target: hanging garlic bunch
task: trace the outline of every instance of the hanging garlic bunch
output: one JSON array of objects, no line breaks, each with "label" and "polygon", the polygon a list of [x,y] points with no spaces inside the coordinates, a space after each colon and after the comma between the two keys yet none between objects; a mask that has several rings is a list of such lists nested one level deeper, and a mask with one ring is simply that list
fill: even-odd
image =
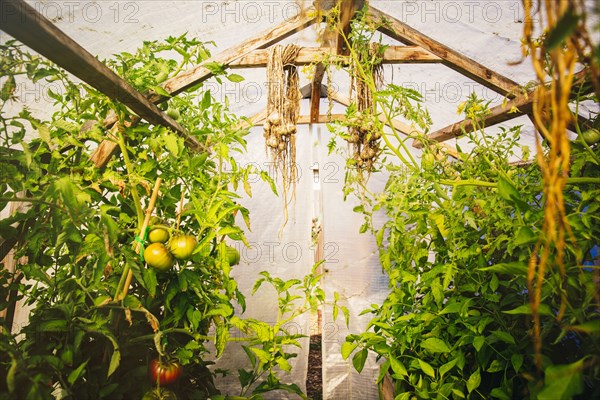
[{"label": "hanging garlic bunch", "polygon": [[285,46],[280,45],[269,48],[267,67],[268,101],[267,105],[268,117],[264,124],[264,134],[267,150],[272,160],[275,164],[276,171],[281,174],[283,182],[283,194],[285,207],[286,221],[287,217],[288,190],[292,187],[292,198],[295,198],[296,170],[296,126],[299,115],[301,96],[299,86],[299,77],[297,69],[293,64],[300,50],[298,46],[290,44]]},{"label": "hanging garlic bunch", "polygon": [[[355,62],[363,62],[360,51],[358,59],[352,62],[350,66],[352,79],[351,86],[351,94],[354,93],[354,100],[357,104],[358,114],[345,121],[348,128],[348,134],[346,139],[352,146],[354,163],[357,168],[362,170],[371,171],[374,163],[381,152],[379,141],[381,138],[382,133],[380,129],[374,122],[374,113],[373,94],[371,89],[360,74],[362,69],[364,72],[371,71],[373,81],[375,82],[376,87],[380,87],[382,80],[382,68],[380,63],[376,63],[369,65],[372,68],[359,68]],[[381,49],[379,45],[375,43],[371,43],[368,50],[368,60],[375,60]]]}]

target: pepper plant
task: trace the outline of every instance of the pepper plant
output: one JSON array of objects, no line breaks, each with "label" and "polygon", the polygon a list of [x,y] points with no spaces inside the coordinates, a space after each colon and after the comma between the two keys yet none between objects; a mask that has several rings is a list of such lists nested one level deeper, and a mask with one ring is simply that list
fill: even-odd
[{"label": "pepper plant", "polygon": [[[481,130],[469,135],[473,150],[464,152],[458,147],[458,160],[450,160],[437,146],[425,147],[420,170],[388,164],[390,175],[384,192],[373,201],[373,209],[383,209],[389,219],[384,226],[375,230],[382,268],[390,278],[390,293],[383,303],[363,312],[374,314],[366,332],[348,336],[342,350],[344,358],[352,357],[355,367],[360,370],[369,350],[382,359],[378,383],[388,374],[393,378],[397,399],[424,398],[537,398],[541,399],[597,396],[600,392],[597,295],[596,269],[600,231],[595,212],[599,207],[599,147],[591,148],[582,140],[573,144],[574,161],[566,197],[566,205],[574,236],[568,247],[566,278],[557,270],[548,271],[541,309],[544,364],[544,376],[536,372],[531,335],[532,324],[527,285],[528,262],[532,249],[540,235],[543,216],[540,173],[535,164],[520,166],[508,164],[508,160],[519,147],[520,127],[505,129],[493,137],[484,135],[482,122],[488,106],[472,95],[463,107],[466,116],[473,119]],[[567,308],[561,320],[556,315],[566,297]],[[519,151],[527,158],[528,148]]]},{"label": "pepper plant", "polygon": [[[567,239],[565,270],[549,269],[545,272],[541,314],[544,365],[542,371],[537,370],[534,359],[532,314],[527,284],[528,264],[535,245],[541,236],[544,211],[542,192],[543,178],[537,165],[529,160],[529,149],[519,147],[520,127],[505,129],[495,136],[486,135],[483,122],[489,111],[489,104],[472,95],[458,110],[474,122],[476,132],[468,134],[470,151],[457,147],[458,159],[451,159],[441,146],[417,134],[402,136],[393,128],[392,118],[403,117],[426,134],[431,121],[418,92],[392,84],[377,89],[367,66],[356,69],[373,92],[374,110],[370,124],[378,129],[385,146],[372,173],[384,170],[390,176],[382,193],[371,193],[367,187],[368,174],[356,169],[350,156],[347,164],[345,195],[357,195],[362,204],[354,210],[365,215],[365,223],[359,231],[373,233],[379,246],[381,267],[389,278],[389,294],[383,303],[363,311],[374,316],[364,332],[349,335],[342,347],[342,356],[350,360],[357,371],[362,371],[368,352],[374,352],[380,361],[379,384],[388,376],[393,382],[396,399],[526,398],[545,399],[593,398],[600,396],[600,372],[598,270],[598,249],[600,234],[597,211],[600,206],[600,148],[597,144],[590,147],[582,134],[571,146],[572,164],[565,194],[565,205],[573,236]],[[360,12],[352,25],[368,41],[374,40],[375,24]],[[328,125],[335,136],[329,148],[341,150],[336,138],[347,140],[347,121]],[[359,63],[361,49],[367,47],[358,34],[348,41],[352,59]],[[414,139],[422,141],[424,148],[420,164],[408,148]],[[373,226],[373,213],[384,211],[388,221],[381,227]],[[508,162],[516,153],[527,161],[521,165],[513,165]],[[357,113],[352,104],[346,114],[348,121]],[[384,134],[382,119],[390,126]]]}]

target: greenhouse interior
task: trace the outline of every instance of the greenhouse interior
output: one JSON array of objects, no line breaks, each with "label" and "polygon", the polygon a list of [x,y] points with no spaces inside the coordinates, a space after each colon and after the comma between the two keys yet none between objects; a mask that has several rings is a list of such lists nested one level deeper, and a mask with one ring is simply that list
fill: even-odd
[{"label": "greenhouse interior", "polygon": [[283,0],[265,1],[243,0],[0,0],[0,260],[0,399],[214,399],[406,400],[419,399],[600,399],[600,3],[596,0]]}]

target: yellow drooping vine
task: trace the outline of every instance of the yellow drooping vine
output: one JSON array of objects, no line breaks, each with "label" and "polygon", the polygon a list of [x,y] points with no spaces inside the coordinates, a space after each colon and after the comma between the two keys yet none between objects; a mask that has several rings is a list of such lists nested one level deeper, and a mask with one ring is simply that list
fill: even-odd
[{"label": "yellow drooping vine", "polygon": [[[569,175],[570,159],[570,144],[567,132],[568,125],[574,121],[574,116],[569,107],[577,65],[582,65],[587,69],[586,80],[590,81],[598,96],[600,91],[598,66],[593,57],[593,49],[586,27],[584,2],[580,0],[558,1],[554,0],[523,0],[525,14],[524,33],[524,56],[530,56],[538,79],[540,83],[534,94],[533,118],[536,128],[548,145],[548,151],[544,151],[538,137],[537,144],[537,161],[543,175],[544,214],[543,233],[535,246],[529,262],[528,285],[534,325],[533,334],[537,368],[542,368],[542,346],[540,316],[539,312],[545,275],[548,269],[557,267],[566,282],[564,257],[567,239],[575,245],[573,235],[567,219],[564,203],[563,192]],[[562,290],[562,301],[556,317],[559,322],[562,318],[567,306],[566,291]],[[541,37],[533,36],[536,29],[543,33]]]}]

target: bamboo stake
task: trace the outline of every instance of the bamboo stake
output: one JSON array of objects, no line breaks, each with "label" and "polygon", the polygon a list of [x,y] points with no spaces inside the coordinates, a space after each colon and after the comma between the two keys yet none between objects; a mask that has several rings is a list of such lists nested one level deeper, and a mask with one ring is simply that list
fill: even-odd
[{"label": "bamboo stake", "polygon": [[[162,178],[158,177],[156,181],[145,216],[142,226],[140,230],[140,236],[144,233],[149,224],[150,219],[154,209],[158,195],[161,182],[162,182]],[[133,278],[133,272],[127,265],[125,268],[127,271],[127,275],[121,296],[118,289],[115,301],[123,300],[127,295]],[[136,240],[134,246],[134,251],[139,254],[141,244],[141,240]]]}]

